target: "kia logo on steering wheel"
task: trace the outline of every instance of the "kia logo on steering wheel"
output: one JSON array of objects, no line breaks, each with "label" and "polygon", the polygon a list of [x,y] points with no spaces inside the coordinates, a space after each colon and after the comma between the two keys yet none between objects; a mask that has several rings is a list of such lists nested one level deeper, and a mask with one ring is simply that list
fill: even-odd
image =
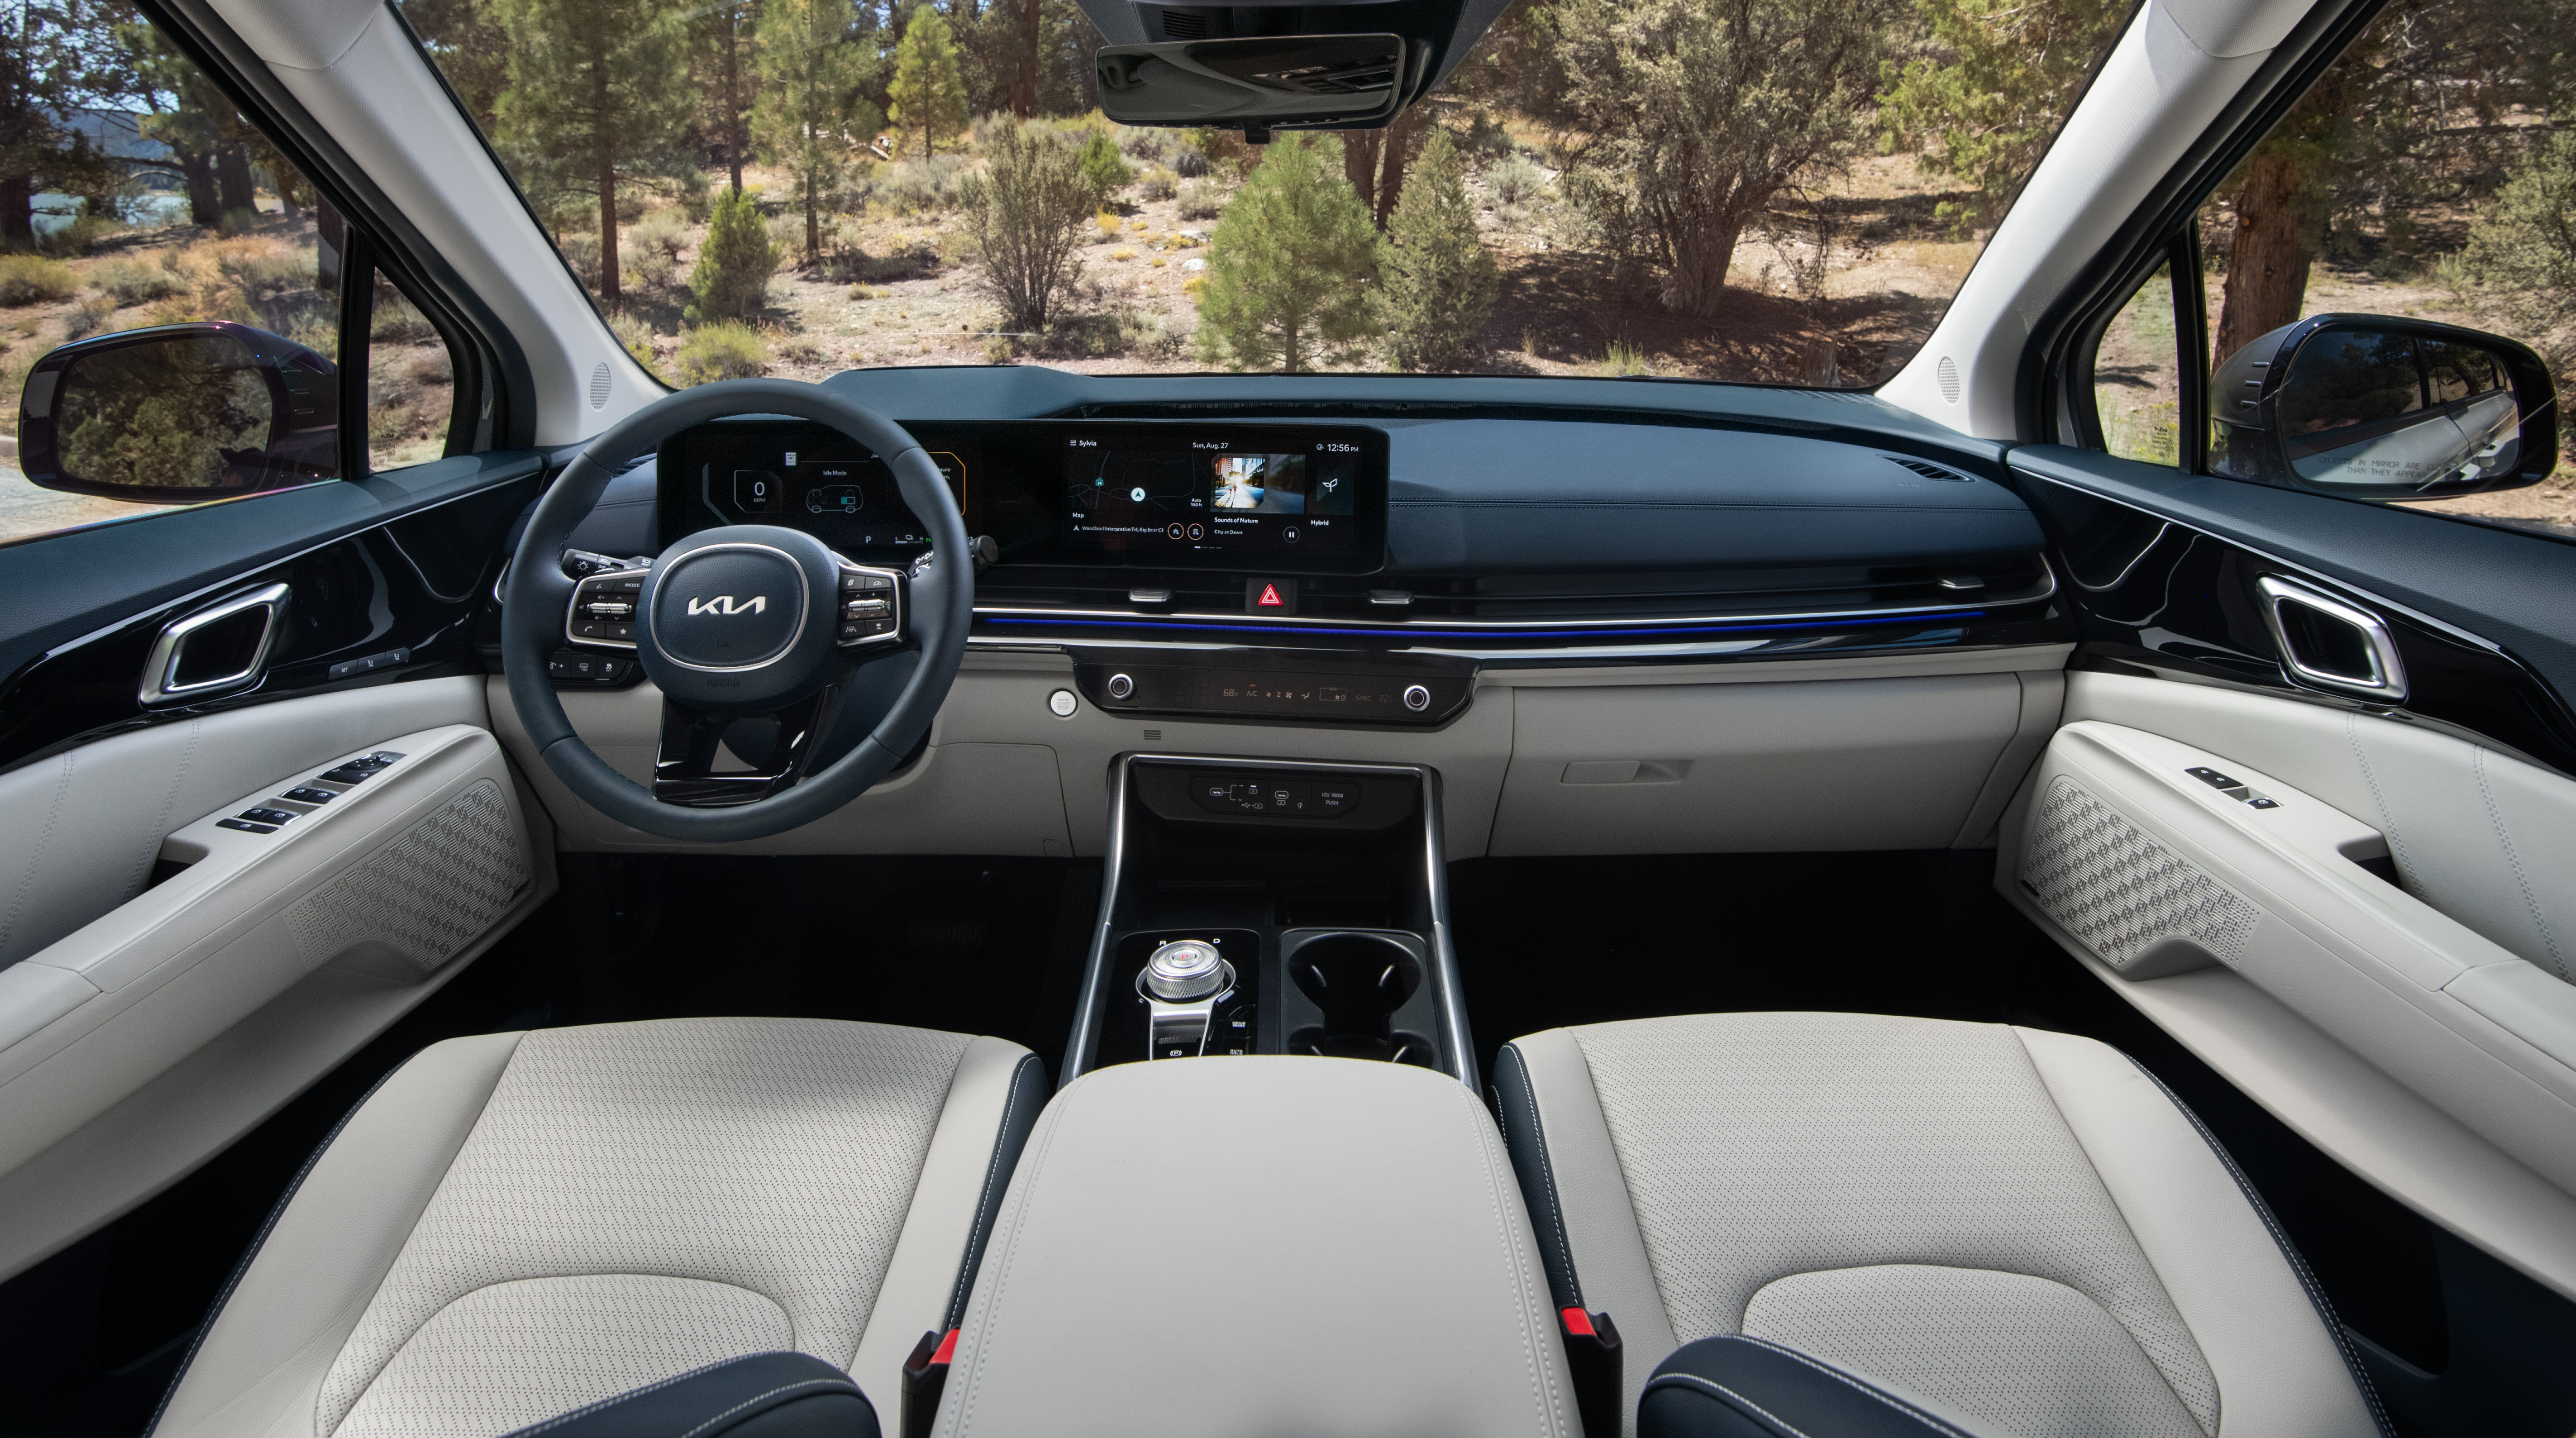
[{"label": "kia logo on steering wheel", "polygon": [[736,600],[732,595],[720,595],[712,598],[688,600],[686,612],[690,615],[712,613],[724,615],[757,614],[766,610],[766,596],[755,595],[747,600]]}]

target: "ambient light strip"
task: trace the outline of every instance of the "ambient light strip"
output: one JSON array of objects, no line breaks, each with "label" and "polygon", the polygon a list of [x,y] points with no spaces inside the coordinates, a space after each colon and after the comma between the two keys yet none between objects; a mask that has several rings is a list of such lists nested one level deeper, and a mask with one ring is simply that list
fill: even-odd
[{"label": "ambient light strip", "polygon": [[1610,642],[1669,636],[1713,635],[1932,623],[1988,617],[1989,610],[1941,610],[1897,616],[1799,620],[1787,622],[1605,629],[1487,629],[1465,630],[1407,626],[1333,627],[1277,623],[1249,624],[1163,619],[1046,618],[978,615],[979,621],[987,625],[1044,628],[1084,627],[1164,631],[1486,640],[1543,639],[1585,639]]}]

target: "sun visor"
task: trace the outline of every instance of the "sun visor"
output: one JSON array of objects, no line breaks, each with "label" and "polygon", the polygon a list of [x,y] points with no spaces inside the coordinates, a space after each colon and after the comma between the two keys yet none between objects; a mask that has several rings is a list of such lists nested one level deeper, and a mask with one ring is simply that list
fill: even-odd
[{"label": "sun visor", "polygon": [[1398,0],[1394,3],[1327,3],[1172,6],[1120,0],[1079,0],[1107,44],[1095,60],[1102,110],[1119,123],[1244,129],[1257,142],[1274,128],[1359,130],[1382,127],[1448,76],[1505,9],[1509,0]]}]

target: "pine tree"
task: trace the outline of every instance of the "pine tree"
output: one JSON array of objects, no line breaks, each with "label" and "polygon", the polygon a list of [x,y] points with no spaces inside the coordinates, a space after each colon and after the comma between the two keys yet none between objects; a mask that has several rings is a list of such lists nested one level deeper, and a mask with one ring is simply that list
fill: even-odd
[{"label": "pine tree", "polygon": [[683,58],[677,14],[654,0],[493,0],[510,41],[509,84],[497,104],[501,145],[521,157],[514,169],[535,189],[582,192],[596,197],[602,241],[598,300],[613,307],[620,298],[617,184],[667,174],[679,163],[674,146],[697,100]]},{"label": "pine tree", "polygon": [[1391,248],[1385,258],[1385,294],[1396,362],[1409,369],[1439,369],[1453,366],[1479,336],[1498,296],[1498,265],[1479,240],[1473,207],[1465,191],[1463,158],[1448,129],[1436,129],[1422,150],[1394,210],[1390,225]]},{"label": "pine tree", "polygon": [[820,255],[820,218],[863,136],[873,135],[882,119],[863,93],[873,67],[873,52],[852,41],[851,32],[857,13],[849,0],[769,0],[758,31],[755,70],[760,86],[751,124],[765,162],[784,166],[793,178],[806,229],[805,258],[812,264]]},{"label": "pine tree", "polygon": [[1885,146],[1913,145],[1920,174],[1959,176],[1974,186],[1968,199],[1941,199],[1935,215],[1958,232],[1999,218],[2089,82],[2101,54],[2136,9],[2128,0],[1915,0],[1915,9],[1930,31],[1929,53],[1881,65],[1883,93],[1878,117]]},{"label": "pine tree", "polygon": [[1338,136],[1285,133],[1266,147],[1262,162],[1227,206],[1211,241],[1208,282],[1199,297],[1202,341],[1231,367],[1298,372],[1339,356],[1370,330],[1380,246],[1371,216],[1344,176]]},{"label": "pine tree", "polygon": [[749,194],[729,191],[718,197],[711,211],[709,229],[689,284],[698,302],[688,308],[686,318],[702,324],[745,320],[765,304],[767,283],[776,268],[777,255],[755,203]]},{"label": "pine tree", "polygon": [[966,92],[957,51],[948,21],[926,0],[911,13],[897,48],[896,72],[889,90],[893,124],[905,129],[919,128],[923,138],[925,160],[934,154],[938,137],[963,132],[967,122]]}]

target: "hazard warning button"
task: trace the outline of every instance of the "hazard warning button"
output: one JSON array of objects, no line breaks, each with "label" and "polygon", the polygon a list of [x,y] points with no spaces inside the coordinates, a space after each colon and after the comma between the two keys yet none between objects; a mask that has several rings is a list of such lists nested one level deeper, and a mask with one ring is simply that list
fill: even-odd
[{"label": "hazard warning button", "polygon": [[1284,615],[1297,613],[1297,584],[1295,580],[1254,578],[1246,582],[1246,610],[1251,613],[1265,615]]}]

